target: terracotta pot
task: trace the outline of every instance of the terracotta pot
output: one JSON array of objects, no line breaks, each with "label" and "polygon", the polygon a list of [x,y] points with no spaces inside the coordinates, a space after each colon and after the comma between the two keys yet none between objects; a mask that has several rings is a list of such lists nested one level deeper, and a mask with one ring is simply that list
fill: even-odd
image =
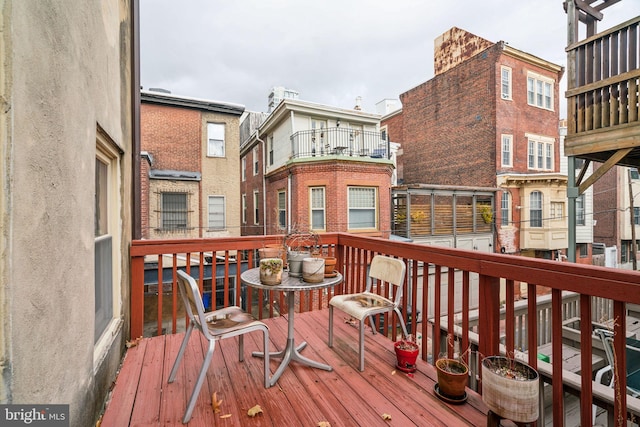
[{"label": "terracotta pot", "polygon": [[436,361],[436,365],[439,391],[446,398],[457,400],[458,399],[462,399],[465,395],[465,390],[468,380],[468,367],[461,362],[454,359],[443,358]]},{"label": "terracotta pot", "polygon": [[325,269],[324,273],[325,275],[329,275],[333,274],[337,260],[335,257],[325,257]]},{"label": "terracotta pot", "polygon": [[[484,402],[491,411],[503,418],[520,423],[528,423],[536,421],[539,416],[539,376],[536,370],[524,362],[502,356],[490,356],[482,360],[482,397]],[[518,378],[514,378],[517,374]]]},{"label": "terracotta pot", "polygon": [[[394,343],[394,348],[396,355],[397,361],[396,368],[404,372],[416,372],[416,361],[419,353],[419,349],[417,343],[397,341],[399,342]],[[410,349],[400,348],[402,344],[403,348],[410,344],[411,348]]]}]

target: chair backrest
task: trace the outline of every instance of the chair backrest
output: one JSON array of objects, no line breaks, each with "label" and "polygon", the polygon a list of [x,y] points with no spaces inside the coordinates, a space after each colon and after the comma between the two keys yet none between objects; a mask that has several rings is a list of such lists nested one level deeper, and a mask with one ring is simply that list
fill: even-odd
[{"label": "chair backrest", "polygon": [[208,337],[208,328],[201,326],[206,324],[204,307],[197,283],[196,283],[194,278],[182,270],[177,270],[178,280],[178,286],[188,317],[200,331]]},{"label": "chair backrest", "polygon": [[394,302],[396,306],[398,305],[402,296],[402,292],[406,270],[406,266],[403,260],[380,255],[376,255],[372,260],[369,270],[369,274],[367,286],[367,291],[371,290],[372,279],[377,279],[391,284],[397,287],[395,294]]}]

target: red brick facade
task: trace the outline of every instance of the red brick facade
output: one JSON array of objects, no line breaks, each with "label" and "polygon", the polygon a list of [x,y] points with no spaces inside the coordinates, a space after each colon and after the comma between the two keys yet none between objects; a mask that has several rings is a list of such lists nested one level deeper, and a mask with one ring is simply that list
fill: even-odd
[{"label": "red brick facade", "polygon": [[[343,161],[333,162],[311,162],[298,164],[285,171],[281,171],[267,178],[267,213],[270,217],[268,223],[277,225],[277,195],[279,191],[287,191],[289,175],[291,179],[291,204],[290,209],[292,225],[300,229],[310,229],[310,205],[309,196],[311,187],[325,187],[325,204],[326,232],[333,232],[344,231],[387,237],[390,232],[390,178],[392,171],[391,166],[382,166],[378,164]],[[373,187],[377,189],[377,230],[367,229],[361,230],[348,228],[348,187]],[[268,235],[276,230],[267,230]]]},{"label": "red brick facade", "polygon": [[152,155],[154,161],[153,168],[161,170],[199,171],[201,167],[201,149],[198,143],[201,139],[202,125],[201,121],[202,113],[196,110],[153,104],[141,103],[141,116],[145,118],[141,122],[141,138],[144,145],[142,149]]},{"label": "red brick facade", "polygon": [[[594,225],[594,241],[603,243],[608,247],[620,245],[619,226],[618,222],[619,218],[617,208],[620,204],[618,200],[618,193],[627,189],[621,189],[618,180],[618,168],[614,167],[608,171],[599,179],[594,184],[594,206],[602,207],[594,212],[594,220],[598,222]],[[600,166],[601,168],[601,164],[594,162],[594,174]]]}]

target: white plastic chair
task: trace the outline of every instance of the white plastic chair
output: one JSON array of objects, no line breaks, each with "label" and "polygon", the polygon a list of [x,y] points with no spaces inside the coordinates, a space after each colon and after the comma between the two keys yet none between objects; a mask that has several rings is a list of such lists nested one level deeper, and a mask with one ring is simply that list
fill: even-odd
[{"label": "white plastic chair", "polygon": [[[375,334],[373,315],[396,312],[400,321],[404,336],[408,334],[400,308],[400,304],[406,269],[406,265],[402,260],[376,254],[372,260],[368,273],[365,292],[353,294],[335,295],[329,302],[329,333],[328,346],[333,347],[333,311],[334,307],[359,320],[359,370],[364,371],[364,320],[369,317],[373,333]],[[394,301],[371,292],[372,285],[374,279],[388,283],[396,288]]]},{"label": "white plastic chair", "polygon": [[[640,397],[640,341],[632,338],[626,337],[626,364],[627,394],[636,397]],[[601,339],[607,359],[608,365],[598,370],[595,377],[595,382],[602,383],[604,374],[612,371],[615,359],[613,345],[613,332],[605,329],[596,329],[594,333]],[[593,404],[593,423],[595,423],[597,406]],[[614,376],[611,374],[611,379],[608,385],[610,387],[614,387]]]},{"label": "white plastic chair", "polygon": [[259,330],[263,332],[264,342],[264,388],[270,388],[269,373],[269,338],[268,327],[262,322],[254,320],[250,314],[243,312],[241,308],[236,306],[226,307],[222,309],[205,313],[201,296],[197,285],[194,279],[182,270],[178,270],[178,286],[189,320],[189,324],[169,377],[168,383],[172,383],[175,379],[179,365],[184,355],[192,330],[196,327],[209,342],[208,350],[204,359],[195,385],[188,403],[182,422],[187,424],[191,417],[201,388],[205,379],[208,367],[212,359],[217,340],[235,336],[239,336],[239,359],[242,363],[244,358],[243,334]]}]

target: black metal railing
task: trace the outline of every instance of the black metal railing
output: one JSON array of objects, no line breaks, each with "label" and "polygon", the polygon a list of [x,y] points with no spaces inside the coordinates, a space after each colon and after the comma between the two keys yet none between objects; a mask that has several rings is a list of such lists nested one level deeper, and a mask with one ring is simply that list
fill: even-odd
[{"label": "black metal railing", "polygon": [[296,132],[291,136],[292,150],[292,158],[301,158],[321,156],[337,156],[364,157],[384,159],[390,159],[390,146],[389,142],[383,139],[380,132],[365,131],[353,129],[336,127],[317,130],[309,130]]}]

